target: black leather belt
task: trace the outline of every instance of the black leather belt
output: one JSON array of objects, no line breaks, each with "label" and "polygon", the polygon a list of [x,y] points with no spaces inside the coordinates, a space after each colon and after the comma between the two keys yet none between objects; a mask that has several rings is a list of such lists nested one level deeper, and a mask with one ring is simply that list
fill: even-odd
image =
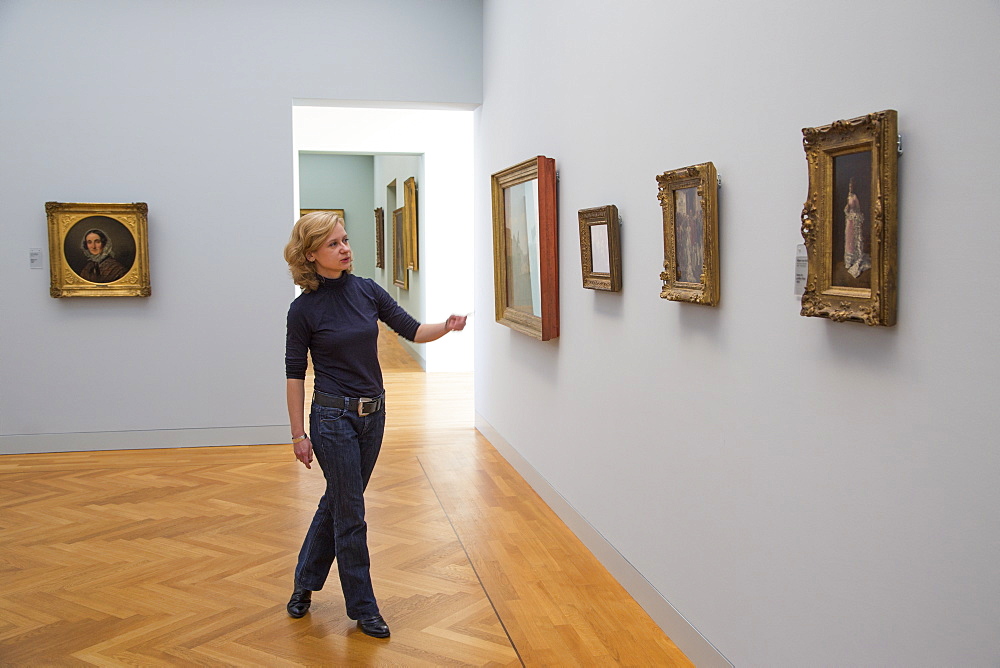
[{"label": "black leather belt", "polygon": [[319,406],[344,409],[355,412],[360,416],[365,416],[376,412],[382,408],[384,401],[384,395],[376,398],[352,398],[329,395],[318,391],[314,391],[312,401]]}]

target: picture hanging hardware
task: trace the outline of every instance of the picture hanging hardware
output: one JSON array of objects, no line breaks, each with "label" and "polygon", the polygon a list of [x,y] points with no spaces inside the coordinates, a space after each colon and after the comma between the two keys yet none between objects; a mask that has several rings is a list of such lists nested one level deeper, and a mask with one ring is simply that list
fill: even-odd
[{"label": "picture hanging hardware", "polygon": [[901,156],[903,154],[902,141],[901,134],[897,134],[897,155]]},{"label": "picture hanging hardware", "polygon": [[717,173],[717,187],[720,188],[721,188],[723,184],[722,182],[721,175]]}]

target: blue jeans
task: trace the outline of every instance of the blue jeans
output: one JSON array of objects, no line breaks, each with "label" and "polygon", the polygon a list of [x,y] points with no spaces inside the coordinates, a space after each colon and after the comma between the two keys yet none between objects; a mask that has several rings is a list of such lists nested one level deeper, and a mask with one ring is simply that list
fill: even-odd
[{"label": "blue jeans", "polygon": [[355,411],[313,405],[310,416],[310,432],[314,453],[326,480],[326,490],[319,504],[300,551],[295,573],[296,580],[303,588],[314,591],[321,590],[336,559],[348,616],[353,619],[364,619],[380,614],[372,586],[363,493],[368,483],[379,454],[384,431],[385,408],[361,418]]}]

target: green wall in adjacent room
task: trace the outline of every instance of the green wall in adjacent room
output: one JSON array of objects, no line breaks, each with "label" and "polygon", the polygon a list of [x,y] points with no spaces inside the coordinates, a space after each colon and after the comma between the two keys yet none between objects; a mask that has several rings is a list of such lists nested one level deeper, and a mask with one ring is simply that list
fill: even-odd
[{"label": "green wall in adjacent room", "polygon": [[352,155],[299,153],[299,179],[300,209],[343,209],[354,258],[355,273],[367,277],[373,277],[375,272],[374,208],[374,157],[370,155]]}]

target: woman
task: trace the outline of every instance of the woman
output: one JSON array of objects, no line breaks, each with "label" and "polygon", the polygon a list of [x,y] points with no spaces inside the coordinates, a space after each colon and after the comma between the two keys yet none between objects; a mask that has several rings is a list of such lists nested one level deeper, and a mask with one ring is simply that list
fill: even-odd
[{"label": "woman", "polygon": [[[295,282],[304,292],[291,303],[287,319],[286,358],[286,391],[293,447],[296,458],[310,469],[314,454],[326,478],[326,488],[301,548],[295,572],[295,587],[286,609],[291,617],[300,618],[309,610],[312,592],[322,589],[335,559],[349,617],[368,635],[381,638],[391,634],[378,609],[371,582],[363,495],[381,448],[385,417],[382,375],[377,356],[378,320],[382,320],[403,337],[418,343],[429,342],[465,327],[466,317],[452,315],[442,324],[420,324],[404,311],[377,282],[352,275],[352,255],[343,219],[329,211],[307,213],[296,222],[284,254]],[[312,398],[309,433],[304,430],[304,383],[308,352],[312,358],[316,390]]]},{"label": "woman", "polygon": [[81,244],[82,249],[87,259],[79,274],[83,279],[96,283],[110,283],[123,277],[128,271],[115,258],[111,243],[108,237],[102,230],[95,228],[90,230],[85,234]]},{"label": "woman", "polygon": [[856,279],[865,271],[871,268],[870,254],[865,252],[865,237],[864,223],[865,217],[858,197],[853,190],[854,180],[852,177],[849,181],[849,191],[847,197],[847,202],[844,208],[845,220],[845,236],[844,265],[850,275]]}]

